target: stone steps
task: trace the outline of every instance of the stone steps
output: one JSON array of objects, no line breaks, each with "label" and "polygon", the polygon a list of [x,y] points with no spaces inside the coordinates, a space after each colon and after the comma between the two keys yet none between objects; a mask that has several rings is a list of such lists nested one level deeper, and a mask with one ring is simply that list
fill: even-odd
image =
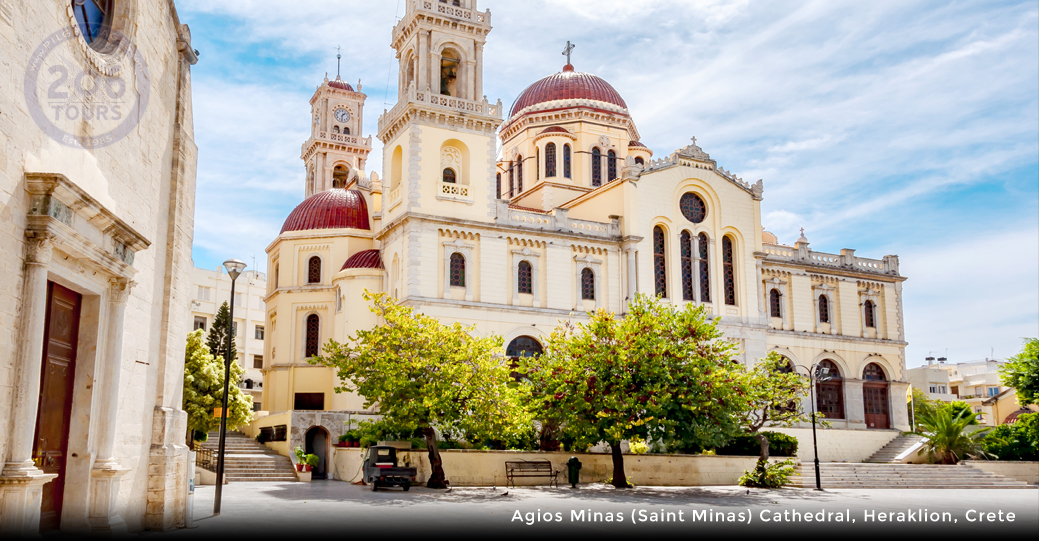
[{"label": "stone steps", "polygon": [[[237,432],[227,432],[225,442],[225,462],[224,466],[225,478],[230,482],[289,482],[297,480],[295,469],[290,459],[275,453],[262,444],[258,443],[254,439]],[[201,446],[216,453],[219,449],[219,433],[211,433],[209,439]]]},{"label": "stone steps", "polygon": [[[917,488],[938,489],[1010,489],[1033,488],[1026,483],[962,465],[931,465],[864,463],[822,463],[820,467],[820,480],[823,488],[913,489]],[[794,485],[813,489],[815,482],[814,464],[805,462],[797,471],[798,476],[792,479]]]},{"label": "stone steps", "polygon": [[894,462],[903,454],[911,451],[915,448],[919,448],[924,441],[923,437],[915,435],[904,435],[896,438],[879,450],[866,460],[867,463],[890,463]]}]

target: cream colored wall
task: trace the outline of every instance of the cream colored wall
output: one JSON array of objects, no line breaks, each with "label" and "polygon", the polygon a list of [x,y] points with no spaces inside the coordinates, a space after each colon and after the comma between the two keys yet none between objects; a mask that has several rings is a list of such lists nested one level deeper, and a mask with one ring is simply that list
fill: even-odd
[{"label": "cream colored wall", "polygon": [[[441,455],[446,475],[452,486],[506,486],[505,462],[513,460],[549,460],[554,469],[561,472],[557,479],[561,487],[567,484],[567,461],[574,455],[581,461],[580,484],[601,483],[613,475],[612,455],[605,453],[590,453],[442,450]],[[736,485],[740,476],[755,465],[757,457],[681,455],[638,455],[626,454],[624,458],[625,473],[633,484],[645,486],[725,486]],[[335,480],[354,482],[362,478],[363,448],[334,448]],[[398,464],[409,464],[418,470],[418,482],[423,483],[429,478],[430,470],[427,450],[398,451]],[[516,485],[527,486],[551,484],[547,478],[516,479]]]},{"label": "cream colored wall", "polygon": [[982,460],[984,461],[963,461],[961,464],[987,472],[1022,481],[1031,485],[1039,485],[1039,462],[1020,461],[1020,462]]},{"label": "cream colored wall", "polygon": [[[819,456],[820,462],[862,462],[874,454],[901,434],[896,430],[857,430],[817,429]],[[798,456],[806,468],[815,458],[811,428],[771,428],[767,430],[783,433],[798,438]]]}]

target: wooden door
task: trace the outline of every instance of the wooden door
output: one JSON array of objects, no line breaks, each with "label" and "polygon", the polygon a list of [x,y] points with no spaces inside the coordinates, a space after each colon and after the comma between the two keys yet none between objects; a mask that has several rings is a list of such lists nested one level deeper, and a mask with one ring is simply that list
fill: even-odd
[{"label": "wooden door", "polygon": [[890,428],[889,417],[888,394],[888,386],[886,383],[882,384],[873,384],[867,383],[863,385],[863,392],[865,416],[865,421],[867,428],[876,429],[886,429]]},{"label": "wooden door", "polygon": [[47,473],[59,475],[56,479],[44,485],[43,489],[41,511],[41,532],[59,529],[65,480],[66,459],[71,412],[81,301],[80,295],[57,284],[48,283],[48,291],[45,336],[39,405],[33,456],[37,466]]}]

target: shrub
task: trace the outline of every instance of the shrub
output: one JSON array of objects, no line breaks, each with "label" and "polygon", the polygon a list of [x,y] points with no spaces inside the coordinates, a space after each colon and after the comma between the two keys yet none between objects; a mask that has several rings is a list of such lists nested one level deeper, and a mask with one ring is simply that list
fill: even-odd
[{"label": "shrub", "polygon": [[317,466],[320,460],[318,456],[314,454],[305,454],[302,464],[303,463],[311,467]]},{"label": "shrub", "polygon": [[794,463],[791,459],[773,463],[763,460],[758,460],[756,467],[752,470],[747,471],[740,477],[739,482],[740,486],[762,488],[780,488],[788,484],[789,478],[794,472]]},{"label": "shrub", "polygon": [[930,463],[955,464],[966,458],[976,459],[987,458],[988,454],[983,446],[983,439],[990,429],[985,429],[970,433],[965,429],[975,421],[973,411],[947,407],[937,409],[933,415],[920,419],[918,428],[920,433],[925,439],[925,446]]},{"label": "shrub", "polygon": [[[716,448],[716,453],[720,455],[735,456],[758,456],[760,452],[760,442],[752,435],[740,435],[724,446]],[[768,439],[770,444],[769,451],[769,456],[796,456],[798,448],[798,441],[796,437],[781,433],[768,431],[762,431]]]},{"label": "shrub", "polygon": [[999,460],[1026,461],[1039,461],[1039,414],[1020,414],[1016,423],[1000,425],[989,432],[982,442],[986,452],[992,454]]},{"label": "shrub", "polygon": [[639,438],[633,438],[629,443],[629,449],[631,454],[640,455],[645,454],[649,451],[649,447],[647,443],[643,440]]}]

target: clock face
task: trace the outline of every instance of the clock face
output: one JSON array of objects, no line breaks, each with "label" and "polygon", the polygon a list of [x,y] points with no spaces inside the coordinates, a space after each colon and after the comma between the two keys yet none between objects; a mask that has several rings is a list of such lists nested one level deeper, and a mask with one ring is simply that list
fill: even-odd
[{"label": "clock face", "polygon": [[350,118],[350,114],[348,110],[344,109],[337,109],[334,114],[336,119],[341,122],[347,122]]}]

